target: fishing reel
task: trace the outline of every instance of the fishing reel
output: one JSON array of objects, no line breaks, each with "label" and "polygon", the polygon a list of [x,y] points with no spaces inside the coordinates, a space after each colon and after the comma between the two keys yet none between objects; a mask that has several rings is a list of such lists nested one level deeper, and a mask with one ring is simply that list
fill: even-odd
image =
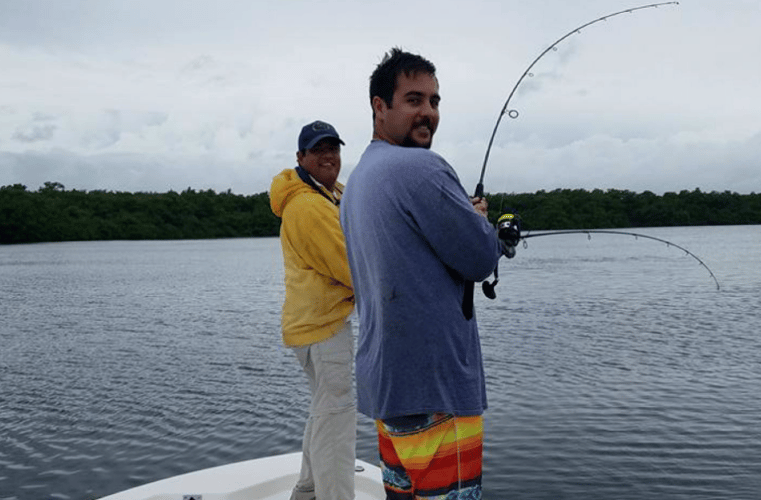
[{"label": "fishing reel", "polygon": [[[499,217],[496,228],[498,238],[502,247],[503,254],[508,258],[513,258],[516,254],[516,248],[521,238],[521,222],[520,217],[516,214],[506,213]],[[482,289],[485,296],[490,299],[496,299],[495,287],[498,282],[498,265],[494,271],[495,280],[490,283],[487,281],[482,282]]]},{"label": "fishing reel", "polygon": [[507,258],[513,258],[516,252],[515,249],[519,242],[521,237],[521,221],[519,216],[514,214],[506,213],[499,217],[497,224],[498,238],[503,248],[503,252]]}]

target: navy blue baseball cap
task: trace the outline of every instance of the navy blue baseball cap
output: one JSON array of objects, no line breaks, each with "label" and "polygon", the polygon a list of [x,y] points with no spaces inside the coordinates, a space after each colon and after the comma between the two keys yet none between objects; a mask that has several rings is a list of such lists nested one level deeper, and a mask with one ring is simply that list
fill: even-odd
[{"label": "navy blue baseball cap", "polygon": [[315,146],[316,143],[325,138],[333,138],[343,145],[345,144],[340,138],[337,132],[333,126],[325,122],[317,120],[303,127],[299,136],[298,143],[298,147],[299,151],[310,149]]}]

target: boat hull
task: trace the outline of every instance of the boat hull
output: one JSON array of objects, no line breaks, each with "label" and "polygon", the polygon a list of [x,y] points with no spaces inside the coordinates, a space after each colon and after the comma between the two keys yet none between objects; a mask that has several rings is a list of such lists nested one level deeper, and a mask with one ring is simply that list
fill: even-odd
[{"label": "boat hull", "polygon": [[[101,500],[288,500],[299,475],[301,460],[301,452],[286,454],[250,460],[202,470],[168,478],[103,497]],[[385,499],[385,493],[382,485],[381,472],[379,467],[357,460],[357,469],[355,480],[356,500],[376,500]]]}]

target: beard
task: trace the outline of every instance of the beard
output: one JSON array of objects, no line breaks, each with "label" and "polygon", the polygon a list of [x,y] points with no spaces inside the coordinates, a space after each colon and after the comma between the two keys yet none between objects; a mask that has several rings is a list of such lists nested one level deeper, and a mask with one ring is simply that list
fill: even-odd
[{"label": "beard", "polygon": [[430,149],[432,141],[430,139],[427,143],[421,144],[415,141],[412,137],[408,135],[404,139],[401,144],[402,147],[417,147],[426,149]]},{"label": "beard", "polygon": [[[412,131],[407,135],[404,138],[401,143],[401,146],[406,147],[417,147],[426,149],[430,149],[432,142],[434,131],[433,127],[430,121],[426,120],[425,121],[415,124]],[[417,142],[413,137],[413,131],[421,125],[425,125],[429,128],[430,135],[429,139],[423,143]]]}]

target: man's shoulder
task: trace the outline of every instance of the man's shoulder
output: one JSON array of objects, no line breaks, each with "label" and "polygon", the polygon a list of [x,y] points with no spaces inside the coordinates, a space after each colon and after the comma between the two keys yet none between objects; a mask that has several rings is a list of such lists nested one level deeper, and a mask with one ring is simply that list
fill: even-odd
[{"label": "man's shoulder", "polygon": [[381,164],[392,176],[418,176],[425,170],[447,170],[451,169],[450,165],[437,153],[428,149],[416,147],[408,147],[393,145],[383,141],[375,141],[369,145],[364,156],[360,161],[360,165],[365,164],[372,165]]},{"label": "man's shoulder", "polygon": [[421,147],[410,147],[394,145],[382,140],[374,140],[368,147],[366,151],[396,158],[408,158],[435,159],[443,161],[443,158],[437,153],[429,149]]}]

